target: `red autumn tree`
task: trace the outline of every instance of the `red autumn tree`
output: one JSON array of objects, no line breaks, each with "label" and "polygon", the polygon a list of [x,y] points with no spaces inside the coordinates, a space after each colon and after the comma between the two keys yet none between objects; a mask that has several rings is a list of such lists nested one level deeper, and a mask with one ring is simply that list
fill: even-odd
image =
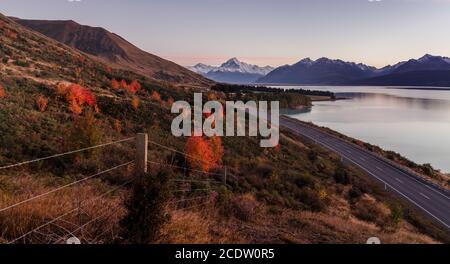
[{"label": "red autumn tree", "polygon": [[206,173],[212,168],[213,154],[207,140],[202,137],[193,136],[188,139],[185,146],[185,151],[187,155],[187,159],[190,167],[196,170],[200,170]]},{"label": "red autumn tree", "polygon": [[45,112],[47,108],[48,104],[48,99],[42,95],[40,95],[36,101],[36,103],[37,107],[40,112]]},{"label": "red autumn tree", "polygon": [[114,90],[118,90],[120,88],[120,84],[119,83],[116,79],[112,79],[111,82],[111,86]]},{"label": "red autumn tree", "polygon": [[127,90],[128,89],[128,85],[126,81],[124,79],[123,81],[122,79],[121,84],[122,89]]},{"label": "red autumn tree", "polygon": [[133,94],[137,93],[141,88],[141,84],[136,80],[133,80],[130,85],[129,84],[127,89],[128,91],[129,92]]},{"label": "red autumn tree", "polygon": [[133,109],[137,111],[139,107],[140,101],[138,97],[134,96],[131,102]]},{"label": "red autumn tree", "polygon": [[66,100],[69,104],[69,110],[73,113],[78,115],[82,113],[84,105],[92,108],[96,108],[96,98],[94,94],[89,90],[77,84],[71,84],[67,86],[62,84],[57,86],[57,92],[59,95],[64,96]]},{"label": "red autumn tree", "polygon": [[151,95],[151,99],[158,102],[161,102],[161,96],[157,91],[153,91]]},{"label": "red autumn tree", "polygon": [[0,99],[6,97],[6,92],[2,85],[0,85]]}]

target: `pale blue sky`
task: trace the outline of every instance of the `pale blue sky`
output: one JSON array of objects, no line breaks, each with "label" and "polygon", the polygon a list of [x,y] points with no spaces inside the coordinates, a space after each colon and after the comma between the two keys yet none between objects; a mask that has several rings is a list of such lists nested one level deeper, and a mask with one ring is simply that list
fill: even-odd
[{"label": "pale blue sky", "polygon": [[145,50],[184,65],[194,64],[198,62],[218,64],[231,57],[237,57],[252,63],[278,65],[293,63],[305,57],[318,58],[323,56],[365,63],[376,66],[382,66],[429,53],[436,55],[450,56],[450,0],[384,0],[380,1],[358,0],[126,0],[83,0],[79,2],[71,2],[67,0],[1,0],[0,11],[6,15],[37,19],[72,19],[82,24],[103,27],[120,35]]}]

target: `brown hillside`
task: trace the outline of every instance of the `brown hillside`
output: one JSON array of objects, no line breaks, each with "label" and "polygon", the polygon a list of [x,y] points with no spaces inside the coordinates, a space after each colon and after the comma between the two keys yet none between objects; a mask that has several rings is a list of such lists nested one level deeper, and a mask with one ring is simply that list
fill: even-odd
[{"label": "brown hillside", "polygon": [[73,21],[26,20],[14,18],[15,21],[29,28],[39,32],[53,39],[91,55],[95,56],[103,61],[116,67],[134,71],[154,79],[168,81],[186,85],[192,85],[206,87],[211,85],[212,81],[208,80],[201,76],[188,70],[183,67],[142,50],[127,41],[123,38],[100,27],[93,27],[81,25]]}]

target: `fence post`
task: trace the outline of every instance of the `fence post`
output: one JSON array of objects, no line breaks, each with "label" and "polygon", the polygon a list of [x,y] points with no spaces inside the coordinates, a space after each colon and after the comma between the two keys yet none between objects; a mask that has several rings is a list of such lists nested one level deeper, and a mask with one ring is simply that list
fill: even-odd
[{"label": "fence post", "polygon": [[136,174],[140,175],[143,174],[147,173],[148,169],[148,134],[144,133],[138,133],[136,137],[136,155],[135,166]]}]

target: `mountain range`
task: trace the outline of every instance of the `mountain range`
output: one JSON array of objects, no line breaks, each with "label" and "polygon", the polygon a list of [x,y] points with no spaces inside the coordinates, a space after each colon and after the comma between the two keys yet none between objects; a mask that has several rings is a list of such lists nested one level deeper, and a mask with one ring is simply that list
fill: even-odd
[{"label": "mountain range", "polygon": [[208,78],[217,82],[229,83],[236,84],[247,84],[256,82],[259,79],[265,76],[273,70],[274,68],[270,66],[261,67],[259,66],[250,64],[240,61],[236,58],[232,58],[221,65],[217,67],[204,64],[200,63],[194,66],[187,68]]},{"label": "mountain range", "polygon": [[435,56],[428,54],[418,59],[413,59],[384,67],[380,69],[360,63],[348,62],[323,58],[314,61],[308,58],[304,59],[293,65],[285,65],[274,70],[265,76],[257,80],[256,83],[265,84],[289,84],[312,85],[381,85],[404,86],[450,86],[450,61],[449,57]]},{"label": "mountain range", "polygon": [[113,67],[133,71],[154,79],[185,85],[206,86],[210,86],[213,82],[181,66],[140,49],[118,35],[108,31],[104,28],[81,25],[71,20],[58,21],[40,20],[28,20],[16,18],[10,18],[18,23],[66,45],[81,51]]}]

